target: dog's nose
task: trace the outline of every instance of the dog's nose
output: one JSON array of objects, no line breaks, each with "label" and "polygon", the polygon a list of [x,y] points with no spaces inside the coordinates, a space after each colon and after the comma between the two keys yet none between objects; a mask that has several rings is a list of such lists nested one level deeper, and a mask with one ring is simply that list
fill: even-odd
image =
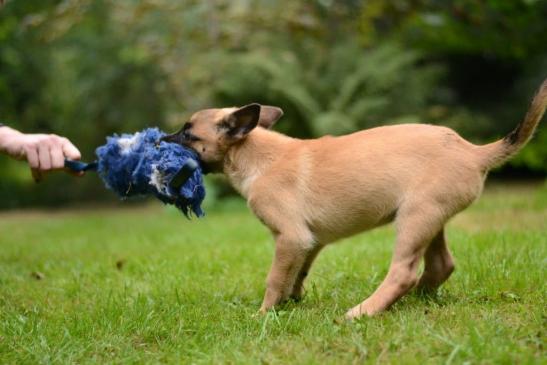
[{"label": "dog's nose", "polygon": [[172,134],[164,136],[160,138],[160,141],[164,141],[169,143],[173,143],[182,144],[182,143],[184,140],[184,138],[183,133],[179,132],[177,132]]}]

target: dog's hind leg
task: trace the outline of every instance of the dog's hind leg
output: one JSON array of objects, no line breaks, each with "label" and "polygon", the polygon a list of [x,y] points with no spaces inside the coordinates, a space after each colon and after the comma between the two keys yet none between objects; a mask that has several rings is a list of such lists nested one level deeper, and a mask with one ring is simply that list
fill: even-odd
[{"label": "dog's hind leg", "polygon": [[371,316],[385,310],[415,286],[418,281],[418,268],[421,260],[429,244],[442,228],[446,219],[444,212],[437,204],[421,201],[409,206],[401,207],[396,217],[397,237],[393,257],[387,276],[381,284],[372,295],[360,304],[356,306],[346,313],[346,317],[350,319],[366,315]]},{"label": "dog's hind leg", "polygon": [[303,265],[298,274],[294,285],[290,297],[295,300],[300,300],[303,294],[303,288],[304,281],[308,275],[310,269],[315,259],[321,250],[324,246],[318,244],[312,248],[308,253]]},{"label": "dog's hind leg", "polygon": [[433,292],[448,279],[454,270],[454,261],[447,245],[444,229],[443,228],[435,237],[427,249],[424,258],[425,263],[424,267],[424,271],[417,285],[417,288],[425,292]]}]

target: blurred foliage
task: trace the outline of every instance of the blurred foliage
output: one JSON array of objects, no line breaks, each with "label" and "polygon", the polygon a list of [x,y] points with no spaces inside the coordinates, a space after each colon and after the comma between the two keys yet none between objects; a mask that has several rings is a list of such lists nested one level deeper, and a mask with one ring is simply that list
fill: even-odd
[{"label": "blurred foliage", "polygon": [[[424,122],[448,125],[476,143],[490,141],[509,132],[523,116],[530,97],[547,73],[547,2],[530,0],[450,0],[344,0],[280,1],[256,0],[173,1],[165,0],[67,0],[9,1],[0,10],[0,120],[25,132],[51,132],[67,136],[80,147],[86,159],[93,159],[93,151],[109,134],[134,131],[153,124],[172,131],[194,111],[203,107],[240,105],[251,102],[278,105],[286,111],[278,129],[295,136],[304,137],[345,133],[388,123]],[[1,157],[0,207],[40,203],[57,204],[111,198],[96,177],[87,177],[76,182],[60,175],[37,187],[21,175],[25,165],[9,163]],[[547,131],[542,126],[533,142],[511,164],[522,172],[547,173]],[[223,188],[215,188],[215,195],[223,196]]]},{"label": "blurred foliage", "polygon": [[[366,52],[354,42],[341,42],[326,50],[309,47],[304,55],[289,51],[273,55],[258,52],[248,53],[235,60],[216,90],[215,98],[225,105],[237,104],[241,100],[260,100],[264,103],[279,105],[285,110],[286,118],[292,122],[283,126],[289,134],[305,137],[332,134],[338,135],[381,124],[409,121],[418,122],[431,99],[440,69],[434,66],[415,67],[419,55],[412,51],[405,52],[397,46],[386,44]],[[242,89],[233,85],[248,85]],[[245,69],[244,73],[235,71]]]}]

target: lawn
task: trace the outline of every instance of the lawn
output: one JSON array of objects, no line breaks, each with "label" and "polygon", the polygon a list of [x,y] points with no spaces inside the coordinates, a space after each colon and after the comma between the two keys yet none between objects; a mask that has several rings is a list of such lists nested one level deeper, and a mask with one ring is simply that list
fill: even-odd
[{"label": "lawn", "polygon": [[410,294],[383,315],[352,322],[341,321],[342,314],[373,291],[387,271],[394,238],[393,228],[386,227],[351,238],[324,250],[311,272],[303,302],[291,303],[262,317],[257,315],[273,250],[269,232],[239,203],[226,204],[210,212],[205,219],[191,221],[155,202],[143,207],[104,208],[0,213],[0,364],[79,363],[214,363],[317,364],[368,363],[453,364],[466,363],[509,364],[546,363],[547,184],[510,185],[491,184],[480,201],[449,223],[448,237],[458,268],[436,297]]}]

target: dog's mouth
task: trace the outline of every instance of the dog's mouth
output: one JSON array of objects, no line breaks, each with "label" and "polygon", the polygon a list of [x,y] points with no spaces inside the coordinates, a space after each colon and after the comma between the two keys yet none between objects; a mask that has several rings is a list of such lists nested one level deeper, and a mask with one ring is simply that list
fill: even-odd
[{"label": "dog's mouth", "polygon": [[204,161],[203,161],[202,157],[199,152],[190,145],[189,141],[185,137],[184,132],[182,129],[181,131],[161,137],[160,140],[169,143],[173,143],[178,144],[193,151],[199,159],[199,163],[201,167],[203,174],[206,174],[217,171],[217,169],[214,164],[210,164]]}]

